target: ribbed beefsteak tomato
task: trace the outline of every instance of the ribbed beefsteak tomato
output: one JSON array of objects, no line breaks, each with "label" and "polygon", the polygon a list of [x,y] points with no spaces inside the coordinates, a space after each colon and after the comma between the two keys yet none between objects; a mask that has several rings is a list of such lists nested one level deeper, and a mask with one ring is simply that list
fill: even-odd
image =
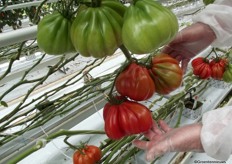
[{"label": "ribbed beefsteak tomato", "polygon": [[217,58],[213,59],[210,63],[211,71],[211,76],[212,78],[217,80],[221,80],[225,71],[225,68],[228,62],[225,58]]},{"label": "ribbed beefsteak tomato", "polygon": [[115,140],[120,139],[125,136],[142,133],[148,131],[152,126],[152,117],[151,113],[147,107],[139,103],[127,100],[124,100],[124,101],[118,104],[107,103],[104,107],[103,111],[103,115],[105,123],[105,131],[108,137]]},{"label": "ribbed beefsteak tomato", "polygon": [[[71,30],[71,39],[74,46],[77,51],[82,55],[86,57],[92,56],[96,58],[102,58],[113,54],[118,47],[122,44],[121,34],[121,30],[123,22],[122,14],[117,13],[117,7],[121,11],[125,8],[120,2],[114,1],[107,1],[107,3],[103,1],[100,6],[92,7],[88,7],[84,10],[81,10],[77,15],[72,25]],[[113,8],[110,8],[112,4]],[[117,3],[117,5],[114,4]]]},{"label": "ribbed beefsteak tomato", "polygon": [[122,29],[122,35],[123,43],[128,50],[135,54],[143,54],[150,53],[154,51],[161,46],[167,43],[175,36],[178,31],[179,25],[178,27],[178,22],[176,16],[172,12],[172,11],[162,6],[159,2],[152,0],[136,0],[129,7],[126,11],[124,17],[124,21]]},{"label": "ribbed beefsteak tomato", "polygon": [[102,155],[101,149],[99,147],[92,145],[84,145],[84,147],[79,150],[75,151],[73,155],[73,164],[96,164],[101,159]]},{"label": "ribbed beefsteak tomato", "polygon": [[63,16],[60,12],[55,12],[53,13],[45,16],[39,23],[37,29],[37,41],[39,48],[40,48],[44,51],[49,54],[58,55],[66,53],[74,52],[75,50],[73,45],[72,44],[70,36],[71,21]]},{"label": "ribbed beefsteak tomato", "polygon": [[183,72],[179,65],[179,62],[175,59],[170,56],[171,55],[165,54],[157,54],[152,57],[151,68],[152,76],[155,84],[156,90],[157,93],[162,94],[167,94],[178,88],[181,85],[183,76]]},{"label": "ribbed beefsteak tomato", "polygon": [[131,63],[124,71],[120,73],[118,77],[116,79],[115,85],[116,89],[122,96],[126,96],[133,100],[140,101],[148,99],[154,94],[155,90],[155,85],[151,77],[150,76],[148,69],[146,67],[139,65],[135,63]]},{"label": "ribbed beefsteak tomato", "polygon": [[211,77],[211,72],[212,74],[211,68],[209,64],[209,60],[205,58],[201,57],[198,57],[194,59],[191,64],[192,64],[193,70],[193,74],[197,76],[202,79],[207,79]]}]

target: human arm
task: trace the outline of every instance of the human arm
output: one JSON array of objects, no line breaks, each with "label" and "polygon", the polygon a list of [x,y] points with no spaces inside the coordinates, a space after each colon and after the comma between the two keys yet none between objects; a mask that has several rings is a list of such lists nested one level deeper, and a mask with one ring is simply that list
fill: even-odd
[{"label": "human arm", "polygon": [[212,157],[219,160],[227,160],[232,153],[232,106],[227,106],[222,108],[208,112],[203,115],[202,122],[203,125],[201,133],[201,141],[204,149],[207,154]]},{"label": "human arm", "polygon": [[232,1],[230,0],[216,0],[214,3],[209,5],[198,14],[192,18],[194,23],[199,22],[209,25],[210,27],[214,32],[216,36],[216,39],[213,41],[212,46],[218,47],[225,46],[232,46],[232,18],[231,20],[232,14]]},{"label": "human arm", "polygon": [[168,152],[188,152],[192,151],[199,152],[206,152],[210,156],[216,159],[223,160],[227,160],[232,152],[232,106],[228,106],[220,109],[213,110],[208,112],[203,115],[202,123],[198,123],[187,125],[177,128],[172,129],[163,121],[159,121],[159,128],[155,122],[153,128],[144,134],[148,141],[136,140],[132,143],[137,147],[146,151],[146,159],[149,161],[153,160],[154,158],[162,155]]},{"label": "human arm", "polygon": [[197,15],[193,17],[193,24],[185,28],[179,32],[172,42],[165,46],[162,52],[168,54],[172,56],[178,60],[181,61],[182,67],[185,70],[189,61],[191,60],[191,58],[200,53],[210,45],[217,47],[226,46],[232,46],[232,18],[231,20],[232,14],[232,0],[216,0],[214,4],[209,5]]}]

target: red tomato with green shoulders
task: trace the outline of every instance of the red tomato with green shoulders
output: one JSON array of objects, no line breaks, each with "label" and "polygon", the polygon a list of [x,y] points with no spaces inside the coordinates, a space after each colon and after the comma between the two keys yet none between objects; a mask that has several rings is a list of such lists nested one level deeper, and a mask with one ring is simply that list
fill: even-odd
[{"label": "red tomato with green shoulders", "polygon": [[179,87],[181,85],[183,76],[183,72],[179,65],[179,62],[175,59],[170,56],[171,55],[165,54],[158,54],[152,57],[151,68],[152,75],[156,88],[156,92],[160,94],[167,94],[173,91]]}]

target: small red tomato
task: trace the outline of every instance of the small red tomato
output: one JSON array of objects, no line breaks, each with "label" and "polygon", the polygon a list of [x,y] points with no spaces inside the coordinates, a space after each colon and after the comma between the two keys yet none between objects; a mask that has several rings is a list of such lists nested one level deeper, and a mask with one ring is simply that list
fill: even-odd
[{"label": "small red tomato", "polygon": [[147,107],[139,103],[127,100],[124,100],[124,101],[118,104],[107,103],[104,108],[103,113],[103,115],[105,123],[105,131],[108,137],[115,140],[120,139],[125,136],[142,133],[148,131],[152,126],[152,117],[151,113]]},{"label": "small red tomato", "polygon": [[92,145],[86,145],[80,150],[76,150],[78,151],[74,152],[73,157],[73,163],[76,164],[96,164],[101,159],[102,155],[101,149],[99,147]]},{"label": "small red tomato", "polygon": [[223,75],[225,71],[226,66],[228,62],[227,59],[223,58],[216,58],[214,59],[210,62],[211,72],[212,70],[211,77],[217,80],[222,80]]},{"label": "small red tomato", "polygon": [[205,58],[201,57],[198,57],[194,59],[191,64],[192,64],[193,70],[193,74],[197,76],[202,79],[207,79],[211,77],[211,72],[212,74],[211,68],[209,64],[209,60]]},{"label": "small red tomato", "polygon": [[151,77],[150,76],[148,69],[146,67],[139,65],[135,63],[131,63],[124,71],[119,74],[119,75],[116,79],[115,85],[116,89],[122,96],[126,96],[133,100],[140,101],[149,99],[154,93],[155,91],[155,85]]}]

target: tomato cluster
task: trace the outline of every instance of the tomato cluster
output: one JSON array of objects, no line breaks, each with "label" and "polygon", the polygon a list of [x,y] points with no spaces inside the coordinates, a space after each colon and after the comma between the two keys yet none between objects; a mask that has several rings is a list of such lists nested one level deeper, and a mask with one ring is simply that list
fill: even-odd
[{"label": "tomato cluster", "polygon": [[[145,66],[134,61],[127,66],[116,78],[115,82],[115,86],[116,90],[122,97],[119,98],[117,97],[105,105],[103,113],[105,122],[105,130],[108,137],[112,139],[119,139],[125,136],[145,132],[151,128],[152,124],[152,116],[150,111],[143,105],[137,102],[149,99],[156,92],[160,94],[167,94],[179,87],[182,81],[182,71],[177,60],[166,54],[157,54],[152,56],[150,66]],[[115,99],[118,100],[115,104]]]},{"label": "tomato cluster", "polygon": [[222,58],[218,57],[214,58],[211,60],[208,59],[203,57],[197,57],[192,61],[193,73],[195,75],[202,79],[207,79],[212,78],[216,80],[219,80],[230,81],[231,78],[232,80],[232,75],[230,72],[231,68],[230,70],[231,65],[228,62],[227,58]]},{"label": "tomato cluster", "polygon": [[121,95],[126,96],[135,101],[140,101],[149,99],[153,95],[155,91],[160,94],[168,94],[180,86],[182,79],[183,72],[182,71],[177,60],[166,54],[156,54],[151,58],[150,68],[135,63],[131,63],[116,79],[116,89]]},{"label": "tomato cluster", "polygon": [[178,31],[178,22],[176,16],[168,9],[164,7],[158,2],[151,0],[137,0],[128,7],[116,0],[95,0],[91,2],[82,3],[78,8],[74,15],[66,10],[57,12],[57,11],[42,18],[38,25],[37,41],[40,48],[47,53],[55,55],[63,54],[73,52],[77,52],[86,57],[102,58],[108,56],[113,55],[116,50],[123,44],[131,53],[141,54],[150,53],[168,42],[175,36]]}]

